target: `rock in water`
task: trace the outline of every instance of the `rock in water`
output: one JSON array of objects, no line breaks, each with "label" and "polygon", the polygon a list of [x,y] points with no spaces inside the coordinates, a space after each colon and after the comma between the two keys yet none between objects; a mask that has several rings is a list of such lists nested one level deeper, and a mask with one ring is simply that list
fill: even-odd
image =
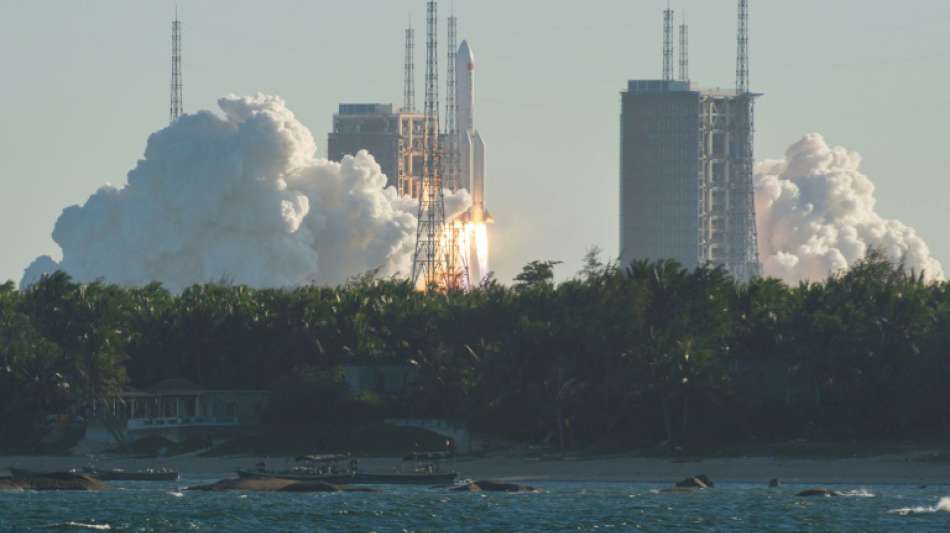
[{"label": "rock in water", "polygon": [[781,483],[779,479],[778,478],[774,478],[770,480],[769,485],[770,488],[776,488],[780,487]]},{"label": "rock in water", "polygon": [[825,488],[816,488],[812,489],[807,489],[800,492],[795,495],[801,497],[828,496],[827,497],[842,495],[838,492]]},{"label": "rock in water", "polygon": [[707,476],[703,474],[693,476],[676,483],[674,487],[681,488],[696,488],[700,489],[713,488],[715,485],[713,481]]},{"label": "rock in water", "polygon": [[455,487],[449,490],[460,492],[495,492],[518,493],[540,493],[544,490],[529,486],[503,482],[487,480],[482,480]]}]

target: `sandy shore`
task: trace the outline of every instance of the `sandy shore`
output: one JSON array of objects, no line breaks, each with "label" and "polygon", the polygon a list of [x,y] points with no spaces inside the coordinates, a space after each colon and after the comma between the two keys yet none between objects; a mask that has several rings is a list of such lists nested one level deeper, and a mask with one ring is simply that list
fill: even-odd
[{"label": "sandy shore", "polygon": [[[462,478],[531,481],[639,482],[667,484],[691,475],[703,473],[718,482],[766,483],[774,477],[786,483],[867,485],[882,484],[902,484],[923,485],[950,484],[950,463],[932,463],[916,461],[924,452],[912,454],[842,459],[786,459],[759,457],[719,458],[687,461],[636,457],[621,457],[548,460],[544,459],[501,455],[488,458],[459,457],[446,466],[459,472]],[[251,457],[232,457],[208,458],[192,455],[153,459],[138,459],[99,457],[97,465],[104,468],[144,469],[163,466],[180,470],[185,478],[232,477],[238,467],[249,468],[265,458]],[[0,476],[10,466],[39,470],[63,470],[91,464],[89,458],[81,456],[0,456]],[[368,458],[360,460],[361,470],[390,472],[402,462],[396,458]],[[277,467],[285,464],[286,458],[267,458],[270,465]]]}]

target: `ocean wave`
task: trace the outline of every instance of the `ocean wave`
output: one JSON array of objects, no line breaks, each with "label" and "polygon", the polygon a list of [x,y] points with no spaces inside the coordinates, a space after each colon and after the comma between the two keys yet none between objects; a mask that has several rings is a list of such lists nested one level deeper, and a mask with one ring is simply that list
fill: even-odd
[{"label": "ocean wave", "polygon": [[950,497],[942,497],[936,506],[926,507],[919,506],[917,507],[911,507],[896,509],[888,511],[889,513],[903,516],[915,514],[928,514],[942,512],[950,512]]},{"label": "ocean wave", "polygon": [[852,497],[867,497],[869,498],[877,496],[875,494],[870,492],[865,489],[860,489],[856,490],[839,492],[837,496]]},{"label": "ocean wave", "polygon": [[60,523],[52,524],[46,527],[48,529],[71,529],[75,528],[97,530],[110,530],[113,528],[108,524],[93,524],[70,521]]}]

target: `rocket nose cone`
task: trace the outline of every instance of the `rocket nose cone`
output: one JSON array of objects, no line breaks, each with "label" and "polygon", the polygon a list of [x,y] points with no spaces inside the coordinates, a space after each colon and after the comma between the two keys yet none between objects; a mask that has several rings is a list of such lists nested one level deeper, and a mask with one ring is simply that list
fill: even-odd
[{"label": "rocket nose cone", "polygon": [[466,39],[461,44],[458,51],[457,55],[459,58],[467,60],[470,65],[474,65],[474,58],[470,47]]}]

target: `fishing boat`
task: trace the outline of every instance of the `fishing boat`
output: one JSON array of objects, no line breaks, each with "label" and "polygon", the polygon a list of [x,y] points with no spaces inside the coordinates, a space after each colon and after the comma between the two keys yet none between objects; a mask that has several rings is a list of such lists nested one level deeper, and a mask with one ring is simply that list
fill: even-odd
[{"label": "fishing boat", "polygon": [[404,485],[446,485],[454,483],[458,473],[452,472],[395,472],[393,473],[358,473],[352,477],[350,483],[355,484],[381,484]]},{"label": "fishing boat", "polygon": [[100,469],[92,467],[87,467],[82,469],[81,473],[91,476],[102,481],[178,481],[181,474],[177,471],[164,468],[156,469],[149,469],[134,471],[129,471],[117,468],[111,469]]},{"label": "fishing boat", "polygon": [[[79,469],[69,469],[67,473],[86,475],[104,481],[177,481],[180,477],[180,472],[167,469],[150,469],[135,471],[129,471],[121,469],[100,469],[93,467],[86,467]],[[53,475],[62,472],[40,471],[11,467],[9,469],[14,479],[28,479]]]},{"label": "fishing boat", "polygon": [[452,484],[458,476],[455,471],[442,471],[441,462],[448,459],[452,456],[443,452],[417,452],[404,457],[403,462],[414,462],[413,467],[397,469],[391,473],[362,472],[355,468],[352,484],[387,484],[426,485],[441,485]]},{"label": "fishing boat", "polygon": [[45,476],[54,473],[52,472],[43,472],[21,468],[9,467],[8,470],[10,471],[11,475],[14,480],[22,480]]},{"label": "fishing boat", "polygon": [[[308,455],[295,458],[296,466],[280,469],[269,468],[266,463],[262,462],[257,464],[254,469],[238,469],[237,473],[240,478],[249,479],[283,479],[306,482],[321,482],[335,484],[345,484],[353,482],[355,461],[350,459],[349,455]],[[344,464],[348,459],[350,463],[348,466]]]}]

